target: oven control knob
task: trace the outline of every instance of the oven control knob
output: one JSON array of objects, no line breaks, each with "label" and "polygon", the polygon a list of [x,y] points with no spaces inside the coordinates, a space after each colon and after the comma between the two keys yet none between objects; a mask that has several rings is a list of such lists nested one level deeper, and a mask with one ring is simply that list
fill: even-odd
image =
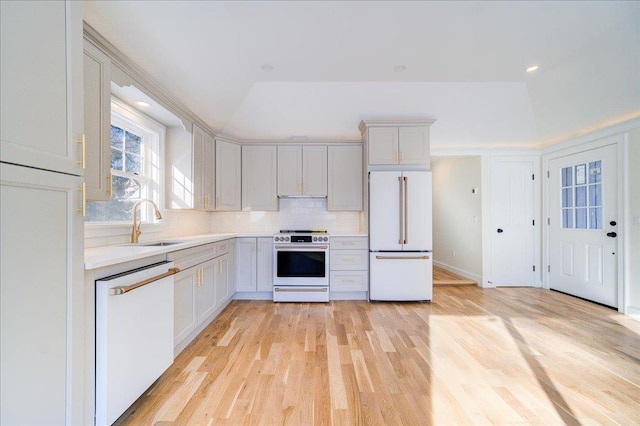
[{"label": "oven control knob", "polygon": [[317,241],[318,238],[314,236],[313,239],[314,242]]},{"label": "oven control knob", "polygon": [[328,237],[324,237],[323,239],[326,243],[328,241]]},{"label": "oven control knob", "polygon": [[290,237],[286,236],[288,237],[284,237],[285,241],[289,241],[290,239]]},{"label": "oven control knob", "polygon": [[280,241],[280,237],[276,236],[275,239],[276,242]]}]

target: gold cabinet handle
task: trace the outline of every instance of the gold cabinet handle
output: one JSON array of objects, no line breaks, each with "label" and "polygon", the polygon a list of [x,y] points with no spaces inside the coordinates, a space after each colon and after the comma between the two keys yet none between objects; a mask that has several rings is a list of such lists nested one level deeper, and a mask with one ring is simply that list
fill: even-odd
[{"label": "gold cabinet handle", "polygon": [[81,160],[76,162],[81,165],[83,169],[86,169],[86,136],[83,134],[81,138],[78,142],[81,146]]},{"label": "gold cabinet handle", "polygon": [[107,177],[108,191],[108,195],[110,199],[113,195],[113,177],[112,173],[108,173]]},{"label": "gold cabinet handle", "polygon": [[220,196],[217,196],[216,199],[216,209],[219,205],[220,207]]},{"label": "gold cabinet handle", "polygon": [[397,148],[395,151],[395,162],[398,163],[399,161],[399,154]]},{"label": "gold cabinet handle", "polygon": [[401,151],[399,151],[399,163],[402,163],[403,161],[403,152]]},{"label": "gold cabinet handle", "polygon": [[81,216],[86,217],[86,184],[87,183],[83,182],[81,187],[78,188],[78,190],[81,194],[81,207],[77,210],[83,215]]}]

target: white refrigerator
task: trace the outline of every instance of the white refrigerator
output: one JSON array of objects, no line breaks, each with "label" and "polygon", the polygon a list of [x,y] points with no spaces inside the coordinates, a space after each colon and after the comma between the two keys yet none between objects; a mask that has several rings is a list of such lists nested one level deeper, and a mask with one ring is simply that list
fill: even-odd
[{"label": "white refrigerator", "polygon": [[369,173],[369,182],[370,294],[370,300],[385,301],[409,301],[432,300],[432,174],[427,171],[382,171]]}]

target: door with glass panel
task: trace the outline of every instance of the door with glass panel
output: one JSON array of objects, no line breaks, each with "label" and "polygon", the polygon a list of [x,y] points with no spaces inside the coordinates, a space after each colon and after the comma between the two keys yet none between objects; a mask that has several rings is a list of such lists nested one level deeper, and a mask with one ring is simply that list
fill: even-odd
[{"label": "door with glass panel", "polygon": [[617,281],[617,190],[616,145],[610,145],[568,156],[551,160],[549,170],[549,218],[550,222],[549,245],[549,282],[550,288],[613,307],[618,306]]}]

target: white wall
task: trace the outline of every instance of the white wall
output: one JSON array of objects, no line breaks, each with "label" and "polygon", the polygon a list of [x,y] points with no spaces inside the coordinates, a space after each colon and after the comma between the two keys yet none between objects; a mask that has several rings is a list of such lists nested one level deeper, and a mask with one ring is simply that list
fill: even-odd
[{"label": "white wall", "polygon": [[[627,232],[627,252],[625,258],[625,262],[627,266],[627,275],[626,283],[629,290],[627,304],[627,313],[640,320],[640,128],[637,127],[628,133],[628,153],[627,158],[628,180],[628,216],[625,225]],[[634,221],[639,221],[635,225]]]},{"label": "white wall", "polygon": [[[433,185],[433,224],[434,260],[436,265],[481,282],[482,275],[482,207],[480,190],[481,186],[481,157],[473,157],[450,157],[436,158],[432,159]],[[477,188],[476,194],[472,194],[472,188]]]},{"label": "white wall", "polygon": [[296,198],[292,199],[279,199],[280,210],[276,212],[215,212],[211,214],[211,231],[215,233],[220,232],[247,233],[262,233],[269,234],[277,232],[281,229],[325,229],[334,234],[352,234],[366,232],[366,226],[363,222],[363,214],[358,212],[327,212],[326,199]]}]

